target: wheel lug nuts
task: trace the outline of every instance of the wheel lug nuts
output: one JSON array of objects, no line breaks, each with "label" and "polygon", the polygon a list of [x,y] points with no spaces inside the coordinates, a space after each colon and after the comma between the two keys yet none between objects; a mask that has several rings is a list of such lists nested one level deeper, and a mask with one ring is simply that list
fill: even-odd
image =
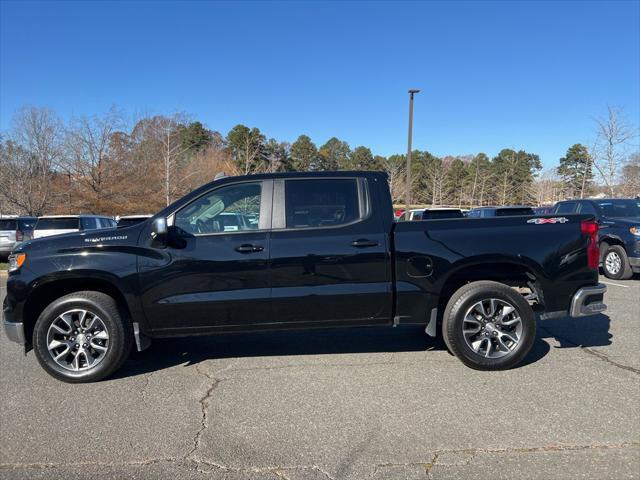
[{"label": "wheel lug nuts", "polygon": [[76,343],[75,346],[75,348],[79,348],[79,344]]},{"label": "wheel lug nuts", "polygon": [[83,348],[87,348],[88,345],[85,343],[83,344]]}]

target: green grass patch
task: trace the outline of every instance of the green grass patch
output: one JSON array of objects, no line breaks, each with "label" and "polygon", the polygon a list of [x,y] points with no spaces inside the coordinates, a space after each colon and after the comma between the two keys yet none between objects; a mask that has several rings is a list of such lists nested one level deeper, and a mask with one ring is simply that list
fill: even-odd
[{"label": "green grass patch", "polygon": [[8,263],[0,262],[0,271],[7,271],[8,269]]}]

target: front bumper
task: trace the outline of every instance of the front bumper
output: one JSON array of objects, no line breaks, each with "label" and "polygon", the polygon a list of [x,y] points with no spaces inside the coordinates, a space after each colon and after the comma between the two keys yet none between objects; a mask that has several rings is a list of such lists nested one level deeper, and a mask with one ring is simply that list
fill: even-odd
[{"label": "front bumper", "polygon": [[603,301],[604,294],[607,289],[606,285],[600,284],[593,286],[583,287],[577,290],[573,297],[569,313],[571,317],[579,317],[597,314],[606,310],[607,308]]},{"label": "front bumper", "polygon": [[9,340],[20,344],[24,344],[27,342],[25,341],[24,324],[21,322],[9,322],[5,320],[4,323],[4,327],[5,333]]}]

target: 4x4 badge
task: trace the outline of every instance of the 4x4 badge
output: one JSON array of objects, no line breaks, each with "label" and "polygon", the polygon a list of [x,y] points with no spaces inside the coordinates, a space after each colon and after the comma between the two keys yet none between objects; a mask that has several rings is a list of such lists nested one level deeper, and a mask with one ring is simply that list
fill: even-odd
[{"label": "4x4 badge", "polygon": [[527,223],[531,223],[539,225],[542,224],[546,224],[565,223],[569,221],[566,217],[556,217],[552,218],[535,218],[528,220],[527,219]]}]

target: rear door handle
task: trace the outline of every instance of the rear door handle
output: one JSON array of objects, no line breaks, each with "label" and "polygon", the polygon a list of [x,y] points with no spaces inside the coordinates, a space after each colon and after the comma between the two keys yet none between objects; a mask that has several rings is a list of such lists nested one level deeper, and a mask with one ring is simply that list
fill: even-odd
[{"label": "rear door handle", "polygon": [[249,244],[243,244],[243,245],[236,247],[235,250],[241,253],[251,253],[263,251],[264,249],[262,246]]},{"label": "rear door handle", "polygon": [[354,247],[360,248],[373,247],[377,246],[380,244],[378,242],[369,240],[367,239],[359,239],[354,241],[350,244]]}]

